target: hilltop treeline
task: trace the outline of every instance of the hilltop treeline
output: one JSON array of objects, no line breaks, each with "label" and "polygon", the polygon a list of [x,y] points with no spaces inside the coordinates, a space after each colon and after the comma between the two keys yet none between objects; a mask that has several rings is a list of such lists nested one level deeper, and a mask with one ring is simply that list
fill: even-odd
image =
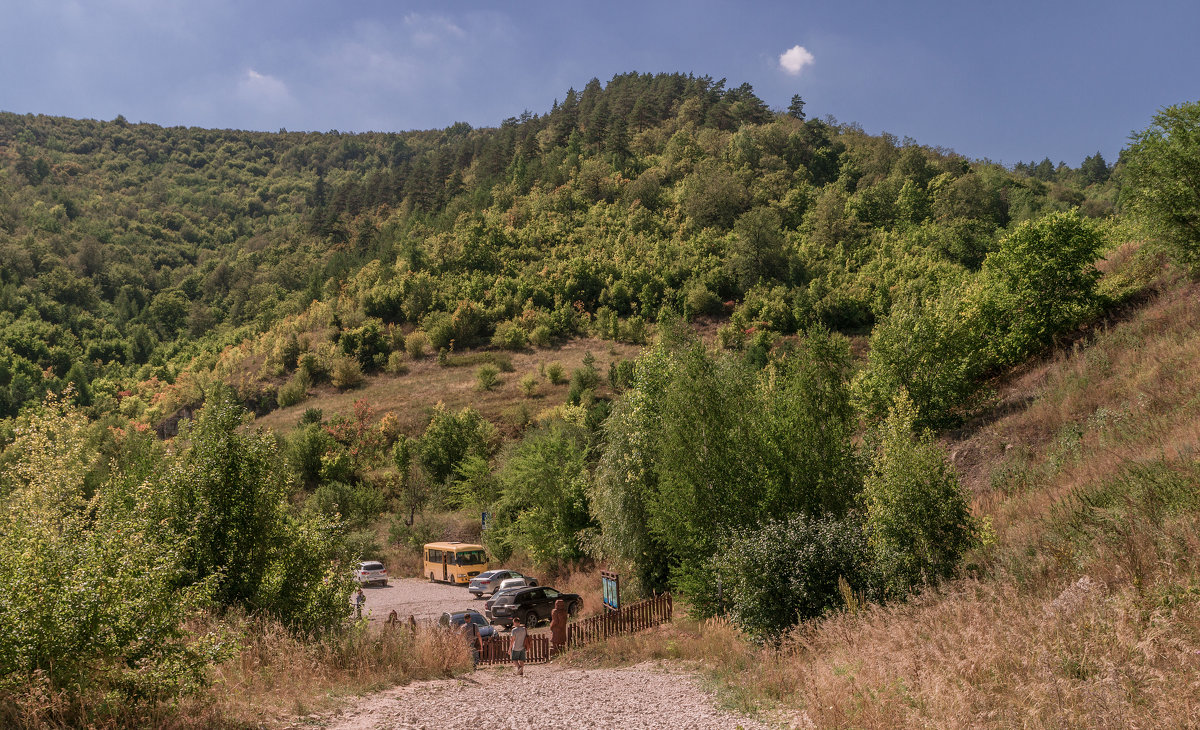
[{"label": "hilltop treeline", "polygon": [[[117,394],[147,380],[169,383],[200,354],[202,370],[223,347],[253,337],[318,301],[339,303],[333,334],[367,326],[367,334],[420,330],[434,350],[492,342],[505,346],[544,345],[590,329],[633,340],[664,306],[692,315],[733,315],[738,329],[787,333],[816,322],[841,331],[861,331],[889,311],[900,283],[917,288],[979,266],[1007,227],[1049,211],[1082,206],[1086,215],[1110,211],[1113,187],[1088,171],[1032,169],[1026,174],[846,125],[807,119],[799,99],[787,113],[772,112],[747,85],[732,88],[704,76],[633,74],[571,90],[544,115],[523,114],[486,130],[459,123],[442,130],[399,134],[259,133],[1,114],[0,122],[0,318],[0,415],[10,416],[37,394],[72,383],[84,403],[97,396],[109,411]],[[386,364],[386,347],[349,344],[367,372]],[[273,399],[248,386],[243,402],[268,409]]]}]

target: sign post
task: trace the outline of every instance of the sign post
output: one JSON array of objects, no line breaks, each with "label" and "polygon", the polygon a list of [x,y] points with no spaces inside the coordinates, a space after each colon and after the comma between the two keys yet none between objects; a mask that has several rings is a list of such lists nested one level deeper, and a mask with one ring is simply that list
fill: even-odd
[{"label": "sign post", "polygon": [[610,610],[615,611],[620,609],[620,577],[617,573],[605,570],[601,570],[601,574],[603,601],[606,608]]}]

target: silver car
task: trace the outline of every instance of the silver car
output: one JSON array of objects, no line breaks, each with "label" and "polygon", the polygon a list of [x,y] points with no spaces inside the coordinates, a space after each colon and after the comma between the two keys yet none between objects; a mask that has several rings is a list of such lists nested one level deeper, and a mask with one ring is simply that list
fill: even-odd
[{"label": "silver car", "polygon": [[469,592],[477,598],[481,598],[485,594],[494,595],[503,581],[518,578],[526,580],[528,585],[536,586],[538,581],[513,570],[499,569],[486,571],[471,579],[468,586]]},{"label": "silver car", "polygon": [[369,585],[377,583],[384,586],[388,586],[388,574],[386,569],[381,562],[375,561],[364,561],[359,563],[358,567],[354,571],[355,580],[362,585]]}]

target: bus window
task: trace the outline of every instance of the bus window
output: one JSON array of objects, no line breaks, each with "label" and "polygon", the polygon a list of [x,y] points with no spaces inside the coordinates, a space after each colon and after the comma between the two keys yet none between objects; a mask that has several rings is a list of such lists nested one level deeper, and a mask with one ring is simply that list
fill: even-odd
[{"label": "bus window", "polygon": [[468,566],[481,564],[486,562],[486,556],[483,550],[470,550],[457,552],[457,557],[456,564],[460,566]]},{"label": "bus window", "polygon": [[431,562],[438,563],[442,562],[442,550],[428,550],[428,561]]}]

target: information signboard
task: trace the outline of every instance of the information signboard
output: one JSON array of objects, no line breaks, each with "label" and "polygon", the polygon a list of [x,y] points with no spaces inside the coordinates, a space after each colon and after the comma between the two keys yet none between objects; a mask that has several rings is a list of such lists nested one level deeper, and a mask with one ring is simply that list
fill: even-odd
[{"label": "information signboard", "polygon": [[620,610],[620,579],[618,573],[602,570],[601,574],[603,601],[606,608],[610,610]]}]

